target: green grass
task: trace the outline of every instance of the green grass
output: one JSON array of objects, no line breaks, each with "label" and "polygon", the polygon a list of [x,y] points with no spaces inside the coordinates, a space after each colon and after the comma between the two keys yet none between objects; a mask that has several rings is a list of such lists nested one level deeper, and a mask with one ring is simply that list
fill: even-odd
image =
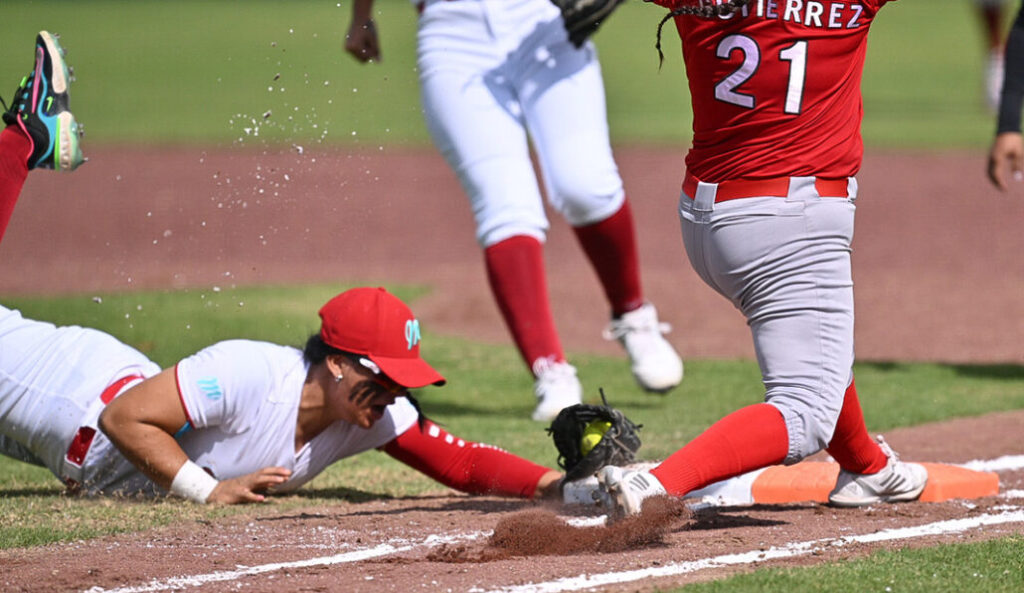
[{"label": "green grass", "polygon": [[[216,291],[200,290],[0,299],[7,307],[20,309],[28,318],[100,328],[139,349],[164,367],[219,339],[241,337],[299,346],[318,326],[316,311],[321,303],[348,286],[332,284],[295,287],[257,287]],[[442,492],[444,488],[382,454],[373,452],[341,461],[309,484],[299,495],[279,498],[272,507],[205,508],[174,500],[152,503],[70,499],[62,495],[60,485],[47,470],[0,457],[0,548],[33,545],[163,525],[180,518],[196,520],[240,513],[266,513],[313,503]],[[422,352],[449,380],[447,387],[421,389],[418,394],[425,412],[458,436],[493,443],[547,466],[555,463],[554,447],[542,427],[527,418],[532,408],[531,379],[523,370],[517,353],[509,346],[482,345],[468,340],[435,334],[426,325]],[[754,361],[688,360],[686,382],[668,397],[646,395],[635,386],[621,357],[574,355],[584,384],[603,387],[612,402],[644,427],[644,459],[662,459],[721,416],[741,406],[761,400],[763,391]],[[952,365],[865,362],[856,369],[869,427],[875,430],[1024,407],[1024,367],[1012,365]],[[389,287],[414,307],[424,287]],[[598,393],[588,393],[587,400],[598,401]]]},{"label": "green grass", "polygon": [[[20,309],[25,316],[62,325],[78,325],[100,328],[138,349],[163,367],[172,365],[185,356],[219,339],[234,337],[264,340],[301,347],[310,334],[319,328],[318,308],[329,298],[351,286],[340,284],[262,288],[247,289],[199,289],[174,292],[129,292],[117,294],[89,294],[48,298],[7,298],[0,300],[6,307]],[[402,299],[412,300],[427,289],[420,287],[396,287],[393,292]]]},{"label": "green grass", "polygon": [[911,550],[879,551],[866,558],[810,568],[769,569],[712,582],[697,584],[674,590],[689,593],[749,593],[767,591],[795,591],[806,593],[948,593],[961,592],[1010,593],[1019,592],[1024,581],[1024,536],[1012,536],[990,541]]},{"label": "green grass", "polygon": [[359,65],[342,51],[342,41],[349,17],[350,3],[252,0],[224,1],[186,0],[172,2],[104,0],[85,2],[62,0],[31,2],[5,0],[0,31],[5,50],[0,57],[0,72],[12,92],[18,79],[31,69],[32,41],[40,28],[59,33],[77,77],[72,90],[72,106],[77,117],[86,127],[88,142],[193,143],[215,142],[226,145],[259,146],[266,140],[312,144],[322,141],[427,142],[418,105],[417,81],[412,68],[416,14],[408,1],[388,0],[378,3],[382,21],[386,21],[385,60],[379,67]]},{"label": "green grass", "polygon": [[[407,0],[377,0],[376,9],[384,55],[383,64],[362,66],[341,49],[350,11],[350,2],[244,0],[119,1],[5,0],[0,28],[5,51],[0,52],[0,88],[5,99],[31,67],[31,45],[35,32],[44,28],[60,33],[78,77],[72,92],[75,115],[86,125],[88,143],[205,143],[249,147],[294,143],[309,147],[322,143],[374,147],[382,143],[426,145],[429,141],[420,111],[415,66],[415,12]],[[863,85],[865,111],[864,136],[868,145],[932,150],[988,145],[995,124],[984,106],[982,88],[984,43],[970,3],[962,0],[899,1],[884,7],[872,29]],[[616,143],[686,144],[690,137],[690,109],[678,38],[671,25],[664,29],[665,64],[659,72],[653,37],[663,9],[634,0],[623,5],[596,36],[603,64],[612,137]]]}]

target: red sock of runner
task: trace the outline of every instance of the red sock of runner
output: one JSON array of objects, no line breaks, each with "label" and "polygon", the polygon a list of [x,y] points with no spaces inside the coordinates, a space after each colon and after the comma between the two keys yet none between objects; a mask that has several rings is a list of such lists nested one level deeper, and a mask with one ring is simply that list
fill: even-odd
[{"label": "red sock of runner", "polygon": [[555,361],[565,361],[564,355],[555,326],[548,296],[542,245],[538,239],[520,234],[486,248],[484,252],[489,283],[503,317],[522,356],[529,367],[539,358],[550,358]]},{"label": "red sock of runner", "polygon": [[887,458],[879,446],[870,436],[867,431],[854,382],[852,380],[844,395],[844,401],[833,437],[826,450],[839,464],[842,468],[848,471],[861,474],[873,474],[884,468],[887,462]]},{"label": "red sock of runner", "polygon": [[680,496],[718,481],[782,462],[788,453],[788,434],[782,414],[773,406],[763,403],[744,407],[722,418],[693,440],[674,453],[651,471],[670,494]]},{"label": "red sock of runner", "polygon": [[572,229],[598,276],[615,317],[638,308],[644,303],[641,285],[633,218],[628,199],[618,211],[608,218],[597,223]]},{"label": "red sock of runner", "polygon": [[31,149],[31,140],[13,125],[3,129],[0,133],[0,241],[2,239],[20,194],[28,173],[27,161],[25,156]]}]

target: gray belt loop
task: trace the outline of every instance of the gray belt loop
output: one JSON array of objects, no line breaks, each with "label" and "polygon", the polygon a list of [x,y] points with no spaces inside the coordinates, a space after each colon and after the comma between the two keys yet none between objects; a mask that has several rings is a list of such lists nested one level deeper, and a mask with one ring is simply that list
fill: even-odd
[{"label": "gray belt loop", "polygon": [[787,200],[792,200],[805,201],[811,199],[818,199],[821,197],[818,193],[815,183],[815,177],[798,176],[794,176],[789,178],[789,186]]},{"label": "gray belt loop", "polygon": [[694,197],[694,203],[693,210],[699,212],[710,212],[714,211],[714,206],[717,193],[717,183],[712,183],[698,182],[696,193]]}]

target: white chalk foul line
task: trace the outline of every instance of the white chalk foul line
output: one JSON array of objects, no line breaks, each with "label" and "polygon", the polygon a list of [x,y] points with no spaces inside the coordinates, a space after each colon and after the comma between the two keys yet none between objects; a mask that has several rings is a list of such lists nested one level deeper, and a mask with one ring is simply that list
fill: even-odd
[{"label": "white chalk foul line", "polygon": [[422,547],[433,547],[445,544],[472,540],[489,535],[489,532],[474,532],[465,534],[456,534],[443,536],[433,535],[418,541],[397,540],[393,543],[386,543],[373,547],[335,555],[298,561],[275,563],[191,576],[182,576],[163,579],[155,579],[143,585],[108,589],[96,587],[85,590],[85,593],[146,593],[171,590],[179,590],[190,587],[197,587],[210,583],[234,580],[246,576],[255,575],[293,568],[350,563],[393,554]]},{"label": "white chalk foul line", "polygon": [[[970,518],[950,520],[912,527],[885,530],[870,534],[792,543],[784,546],[735,554],[728,554],[715,557],[636,570],[583,575],[546,582],[521,585],[489,590],[486,593],[557,593],[567,591],[574,591],[659,577],[674,576],[701,571],[707,569],[801,556],[829,546],[841,546],[853,543],[871,543],[961,532],[969,529],[990,525],[1024,522],[1024,510],[1017,509],[993,515],[989,514]],[[473,589],[474,593],[484,593],[484,589]]]},{"label": "white chalk foul line", "polygon": [[986,471],[993,472],[1018,470],[1024,468],[1024,455],[1007,455],[991,460],[978,460],[970,461],[960,466],[977,471]]}]

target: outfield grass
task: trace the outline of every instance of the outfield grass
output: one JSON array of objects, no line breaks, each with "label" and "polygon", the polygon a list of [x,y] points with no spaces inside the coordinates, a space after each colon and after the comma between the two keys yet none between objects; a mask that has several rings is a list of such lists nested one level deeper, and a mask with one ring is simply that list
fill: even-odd
[{"label": "outfield grass", "polygon": [[[8,100],[18,80],[31,68],[33,34],[44,28],[60,33],[78,77],[72,92],[74,112],[86,126],[88,143],[210,143],[259,147],[275,143],[364,145],[429,142],[420,112],[415,67],[415,12],[407,0],[379,0],[376,4],[384,54],[383,64],[362,66],[342,52],[342,39],[349,20],[350,2],[244,0],[154,2],[45,0],[4,0],[0,31],[5,50],[0,53],[0,91]],[[984,146],[989,142],[995,122],[984,106],[982,88],[984,43],[970,3],[963,0],[904,1],[885,6],[873,27],[863,85],[865,109],[864,134],[868,146],[935,149]],[[678,39],[671,25],[664,29],[665,64],[659,72],[653,37],[663,9],[634,0],[623,5],[596,38],[605,74],[612,136],[616,143],[688,144],[690,136],[690,110]]]},{"label": "outfield grass", "polygon": [[770,569],[718,581],[693,585],[682,589],[689,593],[751,593],[767,591],[812,593],[840,593],[863,592],[894,593],[1015,593],[1020,591],[1024,578],[1024,537],[1013,536],[993,541],[956,545],[945,545],[925,549],[876,552],[867,558],[808,568]]}]

